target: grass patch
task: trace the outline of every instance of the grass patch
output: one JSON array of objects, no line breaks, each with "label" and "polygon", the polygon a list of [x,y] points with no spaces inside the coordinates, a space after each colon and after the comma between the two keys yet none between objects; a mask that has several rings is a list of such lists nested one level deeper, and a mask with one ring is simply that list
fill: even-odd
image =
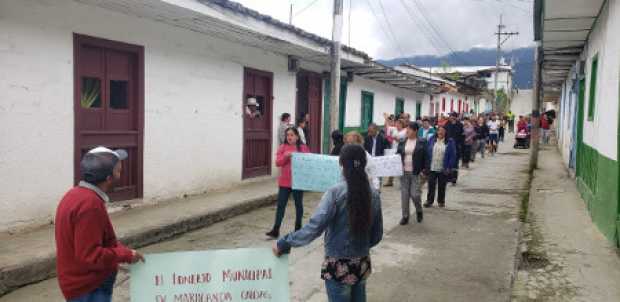
[{"label": "grass patch", "polygon": [[520,221],[524,223],[527,221],[529,210],[530,193],[532,181],[533,181],[533,171],[529,171],[527,180],[526,185],[526,190],[522,193],[521,194],[521,200],[519,216]]}]

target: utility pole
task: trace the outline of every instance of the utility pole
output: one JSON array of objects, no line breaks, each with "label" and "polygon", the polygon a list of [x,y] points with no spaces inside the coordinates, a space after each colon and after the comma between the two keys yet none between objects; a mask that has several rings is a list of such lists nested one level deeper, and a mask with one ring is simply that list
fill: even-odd
[{"label": "utility pole", "polygon": [[[497,42],[496,65],[496,69],[494,79],[494,94],[493,92],[494,100],[492,103],[492,111],[495,112],[497,107],[498,97],[497,92],[498,94],[498,79],[500,67],[501,50],[501,46],[512,36],[518,35],[518,32],[504,32],[505,25],[503,25],[503,21],[502,19],[503,17],[500,13],[500,21],[498,27],[498,31],[494,34],[497,35]],[[502,40],[503,36],[506,39]],[[508,94],[509,92],[505,92]]]},{"label": "utility pole", "polygon": [[293,5],[291,2],[290,6],[289,17],[289,25],[292,25],[293,11]]},{"label": "utility pole", "polygon": [[531,136],[530,166],[529,167],[530,172],[537,168],[538,164],[538,157],[540,141],[540,110],[544,91],[542,75],[542,67],[543,55],[542,48],[539,44],[536,49],[535,57],[534,76],[531,122],[532,127]]},{"label": "utility pole", "polygon": [[[339,102],[341,74],[340,69],[341,38],[343,22],[343,0],[334,0],[333,21],[332,37],[331,60],[331,87],[330,110],[330,133],[337,129],[339,125]],[[333,147],[333,142],[331,144]]]}]

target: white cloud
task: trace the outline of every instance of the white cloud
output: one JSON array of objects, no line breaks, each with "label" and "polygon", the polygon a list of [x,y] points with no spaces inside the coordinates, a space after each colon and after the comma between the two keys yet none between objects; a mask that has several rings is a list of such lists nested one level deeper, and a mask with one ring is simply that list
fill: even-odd
[{"label": "white cloud", "polygon": [[[444,54],[449,51],[448,46],[454,50],[465,50],[475,47],[494,47],[496,39],[493,34],[497,29],[500,14],[504,15],[504,23],[509,31],[519,31],[520,35],[510,40],[503,46],[507,49],[532,45],[533,36],[531,11],[533,4],[526,0],[348,0],[344,0],[345,4],[344,19],[343,42],[347,43],[349,39],[348,21],[350,4],[351,26],[350,36],[351,46],[367,53],[373,57],[382,59],[395,57],[426,54]],[[333,0],[235,0],[243,5],[288,23],[290,6],[292,2],[294,14],[293,24],[305,30],[327,38],[331,38],[332,14]],[[316,2],[300,13],[299,11],[314,1]],[[379,1],[384,6],[386,16],[383,15]],[[420,8],[426,12],[426,20],[420,13]],[[440,34],[445,43],[440,41],[436,32]],[[390,37],[393,31],[394,38]]]}]

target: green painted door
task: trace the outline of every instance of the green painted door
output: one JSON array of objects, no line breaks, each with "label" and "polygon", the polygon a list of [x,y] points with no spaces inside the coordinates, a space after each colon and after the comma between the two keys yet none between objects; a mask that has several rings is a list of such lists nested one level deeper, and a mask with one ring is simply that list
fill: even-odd
[{"label": "green painted door", "polygon": [[346,107],[347,85],[347,81],[345,80],[341,80],[340,94],[339,101],[339,130],[343,131],[344,130],[345,120]]},{"label": "green painted door", "polygon": [[373,114],[374,100],[374,96],[373,94],[369,92],[363,91],[362,94],[362,102],[361,123],[360,127],[364,130],[367,130],[369,124],[373,122]]},{"label": "green painted door", "polygon": [[395,111],[394,111],[396,116],[398,116],[402,113],[404,112],[404,102],[405,102],[403,98],[396,98],[395,103]]},{"label": "green painted door", "polygon": [[423,105],[419,102],[417,102],[416,105],[416,115],[415,113],[416,119],[417,119],[421,118],[422,106]]},{"label": "green painted door", "polygon": [[585,94],[585,79],[581,79],[579,82],[579,93],[577,113],[577,155],[576,172],[577,176],[582,176],[583,152],[584,152],[582,144],[583,144],[583,132],[584,116]]}]

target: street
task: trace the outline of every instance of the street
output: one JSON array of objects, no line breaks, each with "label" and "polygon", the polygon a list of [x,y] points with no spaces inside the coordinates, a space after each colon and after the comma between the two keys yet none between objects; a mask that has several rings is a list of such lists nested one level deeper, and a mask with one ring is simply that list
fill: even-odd
[{"label": "street", "polygon": [[[527,177],[527,151],[513,151],[510,142],[500,147],[500,154],[475,162],[470,170],[461,170],[458,186],[449,185],[447,193],[447,207],[426,209],[424,222],[420,224],[413,222],[406,226],[397,225],[401,217],[399,186],[383,189],[384,239],[372,252],[373,272],[368,282],[368,301],[506,301],[510,297],[520,228],[519,213],[522,193],[526,191]],[[156,253],[176,251],[237,248],[246,247],[270,247],[274,241],[268,241],[264,235],[273,222],[275,207],[271,206],[254,211],[178,237],[174,239],[143,248],[142,253]],[[290,288],[292,301],[327,301],[319,272],[323,256],[322,243],[320,238],[307,247],[293,250],[290,259]],[[55,278],[22,288],[0,298],[0,302],[27,301],[63,301]],[[114,301],[130,301],[128,273],[123,269],[117,280]],[[305,222],[322,195],[314,193],[305,195]],[[293,228],[294,209],[290,201],[282,233],[289,231]]]}]

